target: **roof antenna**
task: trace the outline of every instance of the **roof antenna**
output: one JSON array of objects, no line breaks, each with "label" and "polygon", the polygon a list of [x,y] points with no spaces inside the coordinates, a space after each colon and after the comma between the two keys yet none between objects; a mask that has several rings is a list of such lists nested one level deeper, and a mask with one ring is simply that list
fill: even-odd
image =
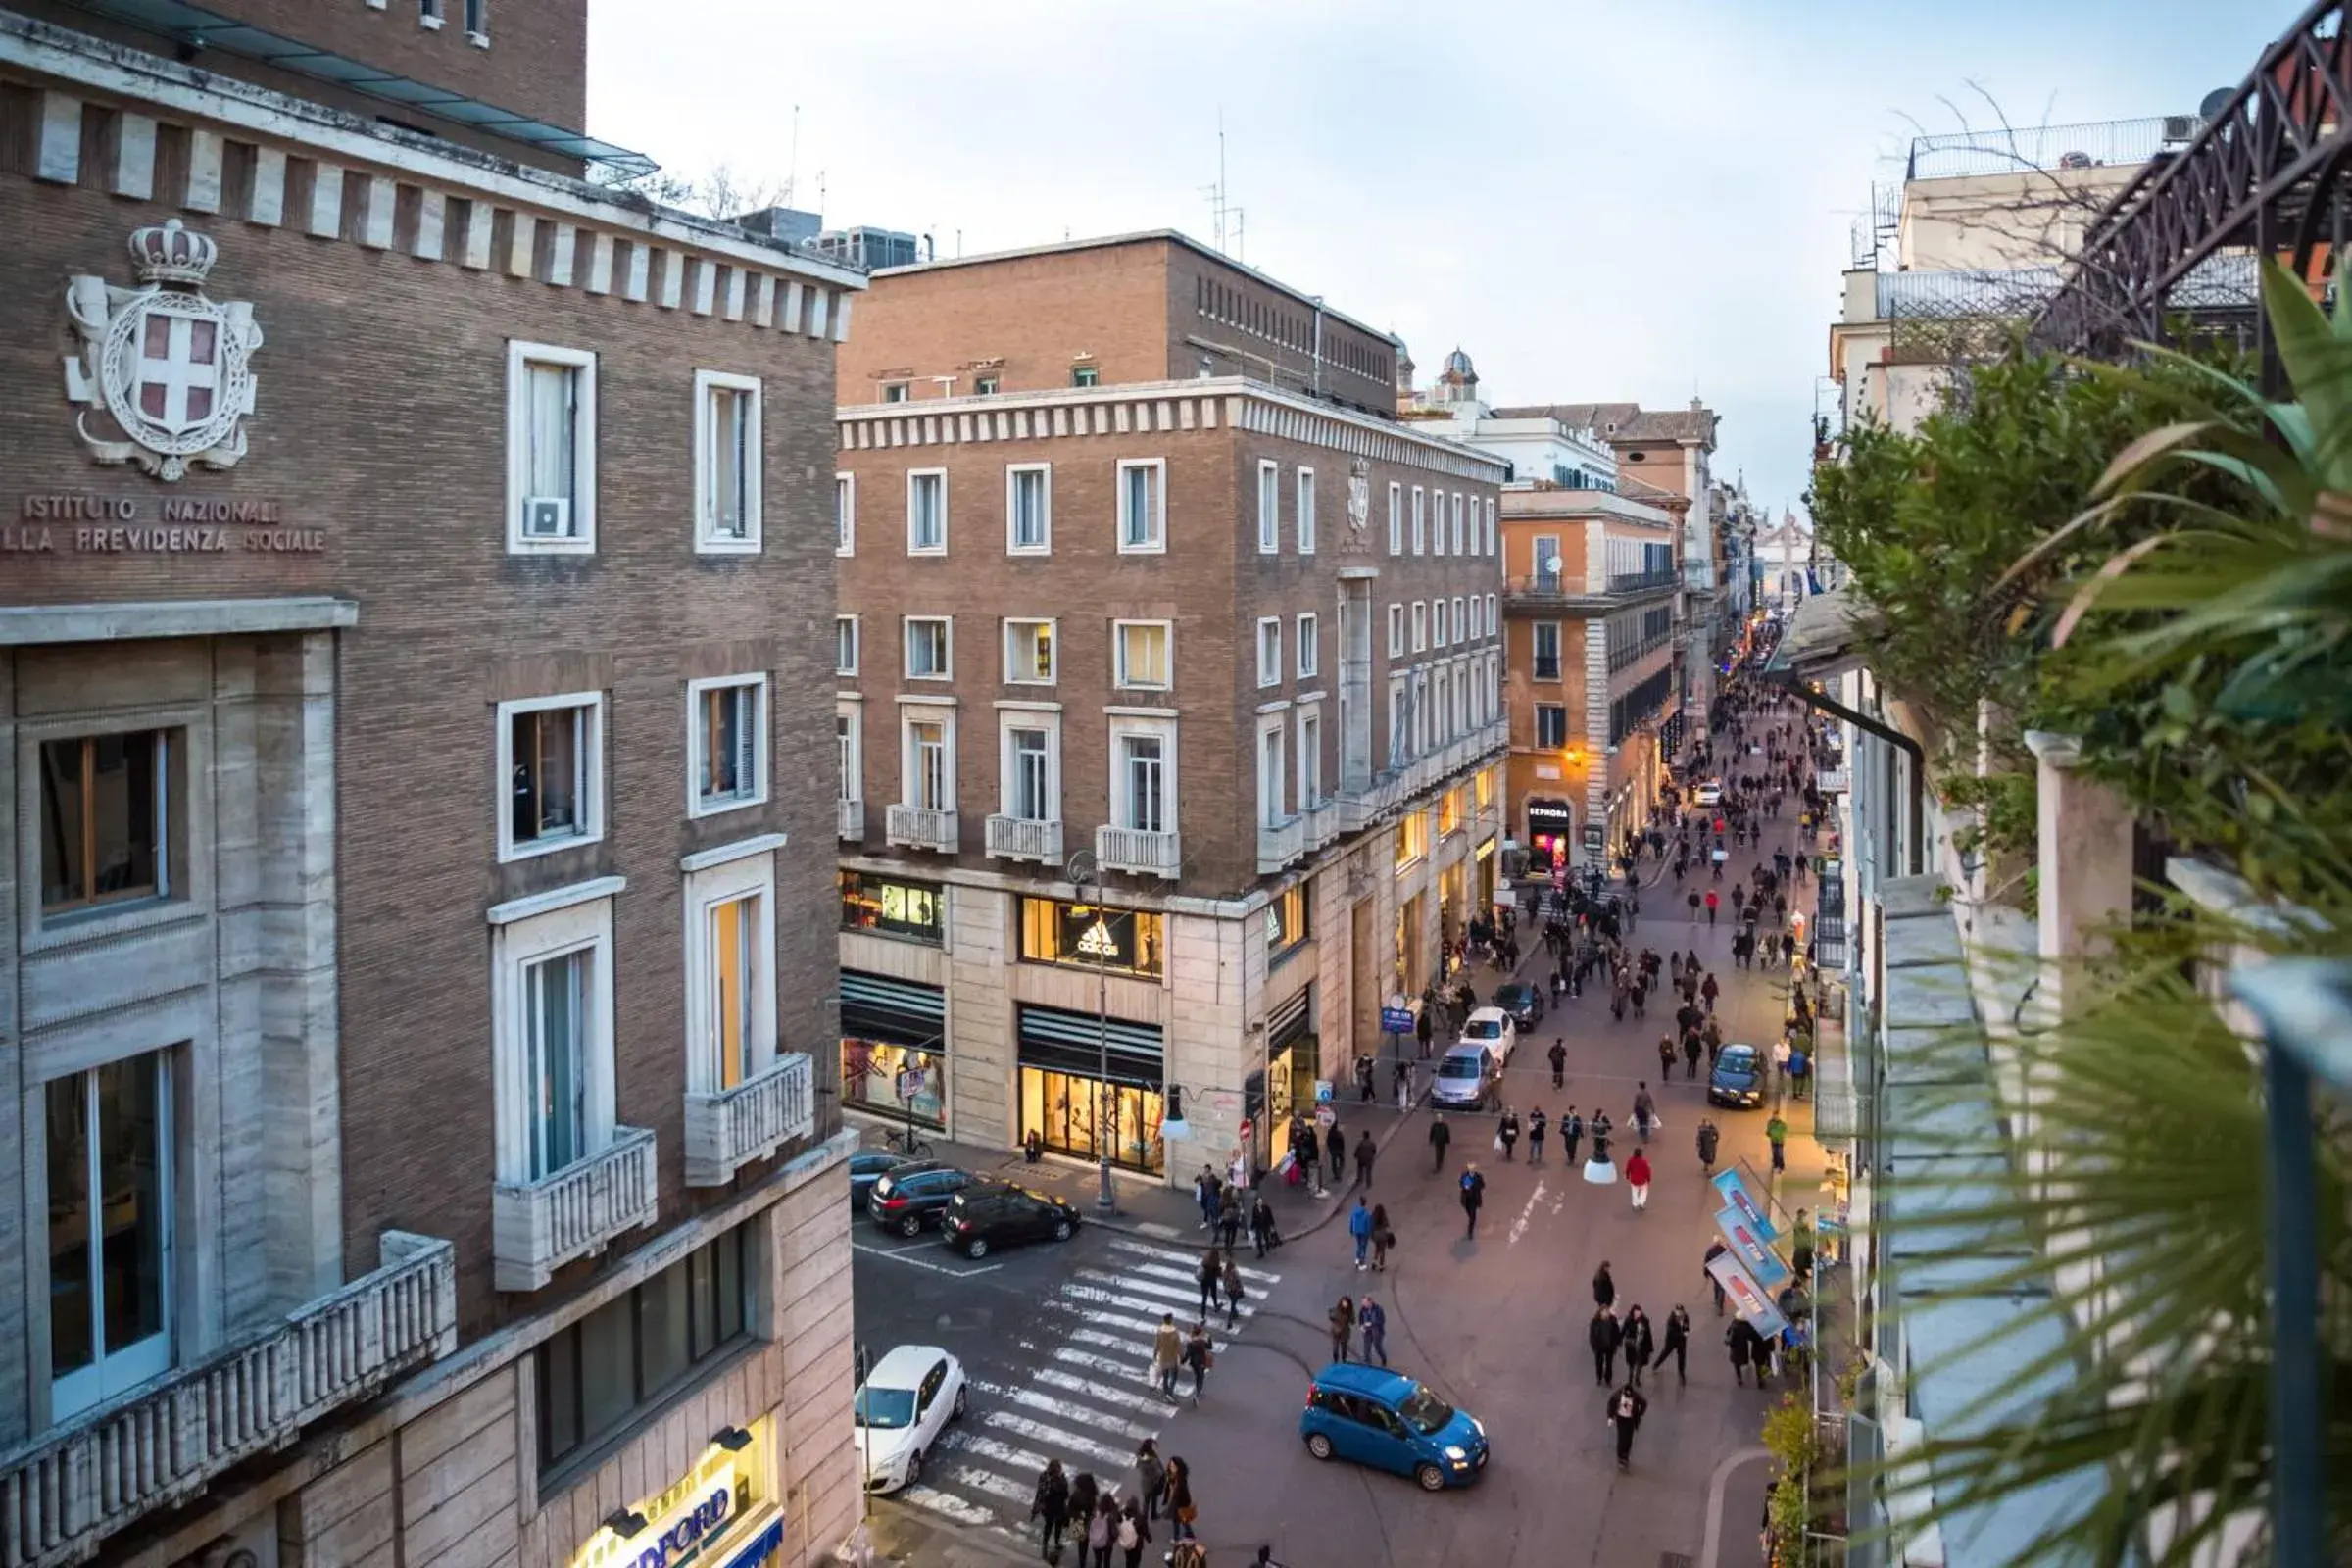
[{"label": "roof antenna", "polygon": [[1213,244],[1221,252],[1238,256],[1243,228],[1243,214],[1241,209],[1230,204],[1226,171],[1226,140],[1220,105],[1217,131],[1218,163],[1217,180],[1206,190],[1211,204]]},{"label": "roof antenna", "polygon": [[782,206],[793,207],[797,193],[797,170],[800,106],[796,103],[793,107],[787,180],[785,184]]}]

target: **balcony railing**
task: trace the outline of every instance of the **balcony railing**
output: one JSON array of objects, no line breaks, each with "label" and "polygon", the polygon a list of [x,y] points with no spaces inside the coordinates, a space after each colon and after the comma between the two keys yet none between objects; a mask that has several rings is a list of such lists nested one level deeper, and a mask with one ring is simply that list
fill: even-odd
[{"label": "balcony railing", "polygon": [[1322,848],[1335,841],[1342,833],[1342,812],[1337,800],[1327,800],[1302,813],[1305,824],[1306,846],[1310,851]]},{"label": "balcony railing", "polygon": [[960,846],[958,813],[953,810],[942,810],[893,803],[886,809],[886,842],[891,845],[931,851],[944,854],[956,854]]},{"label": "balcony railing", "polygon": [[1581,603],[1603,604],[1614,599],[1673,589],[1681,579],[1677,569],[1670,567],[1663,570],[1610,574],[1596,586],[1582,573],[1565,572],[1519,575],[1505,577],[1503,599],[1518,608],[1538,609],[1562,607]]},{"label": "balcony railing", "polygon": [[186,1501],[224,1472],[254,1456],[281,1448],[312,1422],[378,1391],[391,1378],[449,1354],[457,1347],[455,1250],[447,1241],[392,1230],[380,1239],[378,1268],[193,1365],[172,1372],[0,1457],[0,1564],[8,1568],[54,1568],[97,1556],[103,1542],[147,1514]]},{"label": "balcony railing", "polygon": [[531,1184],[495,1186],[493,1197],[494,1285],[501,1292],[532,1291],[545,1286],[558,1266],[597,1251],[626,1230],[653,1223],[658,1215],[656,1138],[651,1130],[616,1126],[609,1148]]},{"label": "balcony railing", "polygon": [[865,835],[864,802],[860,799],[838,799],[837,804],[837,838],[842,841],[862,842]]},{"label": "balcony railing", "polygon": [[1059,865],[1063,855],[1063,824],[1057,820],[1037,820],[992,813],[984,821],[985,853],[993,858]]},{"label": "balcony railing", "polygon": [[716,1094],[688,1092],[685,1102],[684,1150],[686,1182],[695,1186],[724,1185],[741,1165],[771,1154],[786,1142],[810,1135],[815,1127],[812,1060],[807,1054],[782,1054],[758,1075]]},{"label": "balcony railing", "polygon": [[1260,875],[1279,872],[1301,858],[1306,850],[1306,822],[1304,816],[1294,814],[1271,826],[1261,822],[1257,830],[1257,865]]},{"label": "balcony railing", "polygon": [[1109,826],[1097,828],[1097,858],[1100,868],[1171,878],[1177,877],[1182,862],[1178,833]]},{"label": "balcony railing", "polygon": [[1681,579],[1676,568],[1671,566],[1660,569],[1609,574],[1608,591],[1613,594],[1630,594],[1674,588]]},{"label": "balcony railing", "polygon": [[1851,783],[1850,770],[1841,766],[1817,772],[1815,778],[1815,788],[1824,795],[1849,793]]}]

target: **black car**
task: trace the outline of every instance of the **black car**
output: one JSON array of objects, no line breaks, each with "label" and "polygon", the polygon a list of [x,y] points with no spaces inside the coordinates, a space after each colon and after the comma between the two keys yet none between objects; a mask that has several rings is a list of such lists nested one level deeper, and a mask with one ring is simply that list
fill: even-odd
[{"label": "black car", "polygon": [[941,1225],[943,1243],[976,1259],[985,1255],[993,1245],[1042,1240],[1066,1241],[1074,1234],[1080,1217],[1077,1209],[1062,1200],[1007,1183],[980,1178],[950,1199]]},{"label": "black car", "polygon": [[867,1150],[855,1152],[848,1161],[853,1212],[863,1207],[873,1186],[879,1177],[910,1162],[907,1157],[891,1152]]},{"label": "black car", "polygon": [[1532,1029],[1544,1014],[1545,1004],[1541,988],[1532,984],[1513,982],[1497,987],[1492,1004],[1508,1012],[1522,1033]]},{"label": "black car", "polygon": [[1744,1108],[1760,1106],[1763,1101],[1765,1081],[1761,1054],[1755,1046],[1747,1044],[1729,1044],[1723,1047],[1710,1073],[1707,1098],[1711,1104]]},{"label": "black car", "polygon": [[929,1161],[916,1161],[878,1176],[866,1200],[867,1214],[878,1226],[911,1238],[926,1227],[937,1224],[953,1198],[977,1180],[970,1172]]}]

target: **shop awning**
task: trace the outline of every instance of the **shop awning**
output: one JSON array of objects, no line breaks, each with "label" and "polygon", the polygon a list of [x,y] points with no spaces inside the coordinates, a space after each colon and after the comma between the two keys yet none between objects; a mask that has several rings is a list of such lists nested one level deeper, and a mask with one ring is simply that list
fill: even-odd
[{"label": "shop awning", "polygon": [[1856,631],[1862,606],[1843,589],[1807,597],[1795,610],[1764,667],[1767,677],[1822,680],[1840,674],[1859,665]]}]

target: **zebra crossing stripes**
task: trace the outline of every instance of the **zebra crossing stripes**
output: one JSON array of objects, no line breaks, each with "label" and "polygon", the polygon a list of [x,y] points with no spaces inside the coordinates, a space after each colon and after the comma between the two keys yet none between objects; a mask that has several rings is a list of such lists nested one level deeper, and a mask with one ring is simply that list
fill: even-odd
[{"label": "zebra crossing stripes", "polygon": [[[1033,1366],[1016,1383],[971,1381],[968,1418],[951,1428],[927,1457],[919,1483],[898,1492],[895,1499],[969,1530],[984,1530],[1031,1547],[1029,1510],[1037,1474],[1054,1458],[1071,1475],[1089,1472],[1117,1495],[1133,1488],[1133,1452],[1143,1439],[1157,1436],[1177,1407],[1163,1399],[1149,1375],[1152,1341],[1165,1313],[1187,1325],[1199,1316],[1198,1257],[1177,1247],[1156,1246],[1120,1237],[1090,1266],[1080,1267],[1041,1303],[1017,1340]],[[1210,1315],[1212,1333],[1221,1341],[1246,1330],[1260,1298],[1281,1280],[1281,1273],[1253,1266],[1242,1268],[1246,1297],[1235,1314],[1237,1329],[1223,1330],[1221,1307]]]}]

